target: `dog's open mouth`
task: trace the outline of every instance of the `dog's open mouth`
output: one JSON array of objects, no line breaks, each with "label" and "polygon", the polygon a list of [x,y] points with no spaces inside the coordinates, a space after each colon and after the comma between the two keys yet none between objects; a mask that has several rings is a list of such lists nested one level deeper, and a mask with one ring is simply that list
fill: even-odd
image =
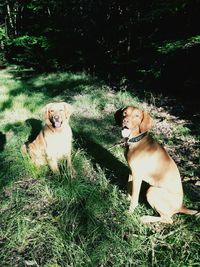
[{"label": "dog's open mouth", "polygon": [[131,130],[126,127],[123,127],[121,131],[122,137],[124,138],[128,138],[130,136],[131,132]]},{"label": "dog's open mouth", "polygon": [[62,124],[63,123],[59,121],[55,121],[53,124],[54,128],[60,128]]},{"label": "dog's open mouth", "polygon": [[52,118],[51,120],[50,118],[51,125],[52,123],[53,128],[60,128],[62,125],[62,120]]}]

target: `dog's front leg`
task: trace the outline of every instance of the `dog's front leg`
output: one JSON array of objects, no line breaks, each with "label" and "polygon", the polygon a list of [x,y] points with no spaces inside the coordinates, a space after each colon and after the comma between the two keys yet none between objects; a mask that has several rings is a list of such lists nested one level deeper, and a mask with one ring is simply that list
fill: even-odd
[{"label": "dog's front leg", "polygon": [[130,202],[129,212],[131,212],[132,213],[138,204],[140,190],[141,188],[142,179],[139,179],[135,177],[132,174],[132,188],[131,203]]},{"label": "dog's front leg", "polygon": [[128,179],[128,189],[127,187],[128,191],[128,200],[132,201],[131,200],[132,195],[133,181],[133,177],[131,173],[130,172]]},{"label": "dog's front leg", "polygon": [[47,161],[49,166],[53,173],[60,173],[57,162],[56,160],[51,158],[47,158]]},{"label": "dog's front leg", "polygon": [[71,175],[71,176],[75,176],[76,174],[76,172],[74,168],[73,167],[71,159],[71,155],[68,155],[66,159],[67,163],[67,168],[68,168]]}]

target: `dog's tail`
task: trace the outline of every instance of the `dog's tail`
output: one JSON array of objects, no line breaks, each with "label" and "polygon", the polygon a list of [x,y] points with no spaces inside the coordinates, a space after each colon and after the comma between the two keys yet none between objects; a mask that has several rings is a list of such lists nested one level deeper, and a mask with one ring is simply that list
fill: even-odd
[{"label": "dog's tail", "polygon": [[184,214],[193,215],[197,215],[198,213],[198,211],[196,210],[189,209],[183,206],[183,207],[180,208],[179,212]]}]

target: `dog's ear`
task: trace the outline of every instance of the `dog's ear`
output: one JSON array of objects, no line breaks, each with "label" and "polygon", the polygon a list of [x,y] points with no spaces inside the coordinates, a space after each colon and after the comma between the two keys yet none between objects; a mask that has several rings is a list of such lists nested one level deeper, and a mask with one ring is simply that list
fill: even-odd
[{"label": "dog's ear", "polygon": [[115,121],[118,126],[121,126],[122,122],[123,110],[125,109],[121,108],[117,110],[114,115]]},{"label": "dog's ear", "polygon": [[48,115],[49,113],[49,109],[52,104],[53,103],[50,103],[48,104],[44,107],[42,108],[42,112],[46,121],[47,120],[49,119]]},{"label": "dog's ear", "polygon": [[141,123],[139,127],[140,127],[140,132],[142,133],[147,131],[150,130],[153,124],[153,120],[149,114],[145,111],[143,111],[143,118]]},{"label": "dog's ear", "polygon": [[64,106],[64,107],[66,118],[69,118],[73,112],[73,107],[69,104],[65,102],[63,102]]}]

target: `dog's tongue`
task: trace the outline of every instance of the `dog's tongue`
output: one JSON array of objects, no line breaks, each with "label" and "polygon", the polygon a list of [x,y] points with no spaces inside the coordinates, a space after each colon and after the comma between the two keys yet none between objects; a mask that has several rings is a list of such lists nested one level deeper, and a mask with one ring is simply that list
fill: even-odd
[{"label": "dog's tongue", "polygon": [[61,127],[61,123],[57,121],[54,123],[55,128],[57,128]]},{"label": "dog's tongue", "polygon": [[123,128],[121,132],[123,138],[128,138],[131,133],[131,130],[126,128]]}]

